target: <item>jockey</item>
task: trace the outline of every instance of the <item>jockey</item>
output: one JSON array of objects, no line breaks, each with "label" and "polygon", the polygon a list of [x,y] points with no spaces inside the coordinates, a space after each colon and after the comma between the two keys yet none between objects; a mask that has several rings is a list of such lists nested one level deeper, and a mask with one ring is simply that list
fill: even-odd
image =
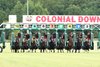
[{"label": "jockey", "polygon": [[91,34],[89,32],[87,35],[88,40],[92,39],[91,38]]},{"label": "jockey", "polygon": [[85,40],[87,43],[88,41],[88,45],[90,45],[90,41],[87,37]]},{"label": "jockey", "polygon": [[18,42],[19,42],[19,38],[20,37],[16,36],[15,41]]},{"label": "jockey", "polygon": [[71,31],[69,34],[69,37],[72,37],[73,35],[73,33]]},{"label": "jockey", "polygon": [[40,39],[43,40],[43,36],[42,35]]},{"label": "jockey", "polygon": [[64,32],[61,36],[61,39],[64,39]]},{"label": "jockey", "polygon": [[33,35],[32,40],[33,43],[35,41],[35,37]]}]

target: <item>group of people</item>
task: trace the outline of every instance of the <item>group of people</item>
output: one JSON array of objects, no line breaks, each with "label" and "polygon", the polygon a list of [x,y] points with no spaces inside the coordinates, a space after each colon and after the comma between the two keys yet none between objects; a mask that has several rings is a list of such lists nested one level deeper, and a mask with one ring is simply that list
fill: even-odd
[{"label": "group of people", "polygon": [[72,32],[69,32],[68,35],[66,42],[65,41],[65,37],[64,33],[60,33],[60,37],[59,35],[57,39],[56,33],[51,33],[49,36],[50,36],[48,40],[48,36],[46,33],[42,33],[44,34],[40,36],[42,37],[39,38],[37,31],[34,36],[33,35],[31,39],[30,36],[31,35],[26,33],[24,36],[25,36],[21,41],[21,35],[19,32],[15,39],[15,42],[12,42],[13,46],[10,48],[16,52],[18,52],[20,48],[23,52],[28,49],[32,50],[32,52],[35,51],[35,53],[37,48],[38,50],[39,48],[40,52],[45,52],[48,48],[49,52],[55,52],[55,49],[59,51],[57,52],[61,51],[59,52],[64,52],[63,48],[64,49],[66,49],[68,53],[69,52],[75,52],[73,51],[77,52],[80,52],[80,48],[81,49],[89,51],[91,43],[90,44],[91,36],[89,31],[86,36],[85,38],[84,36],[84,41],[82,46],[82,40],[83,42],[82,37],[82,33],[80,32],[77,33],[76,38],[75,44],[73,43],[74,39],[73,36],[74,36]]}]

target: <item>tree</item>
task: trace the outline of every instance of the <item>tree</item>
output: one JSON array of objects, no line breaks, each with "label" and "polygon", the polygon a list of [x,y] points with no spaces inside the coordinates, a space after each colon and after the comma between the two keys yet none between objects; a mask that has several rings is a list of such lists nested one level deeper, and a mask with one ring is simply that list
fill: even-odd
[{"label": "tree", "polygon": [[82,12],[82,15],[94,15],[95,13],[95,11],[91,8],[84,8]]},{"label": "tree", "polygon": [[16,4],[18,0],[0,0],[0,9],[4,10],[5,11],[8,7],[11,11],[12,8],[13,10],[13,8]]},{"label": "tree", "polygon": [[28,0],[18,0],[23,4],[25,4],[27,1]]},{"label": "tree", "polygon": [[19,22],[21,22],[23,13],[23,8],[22,10],[23,6],[22,3],[19,1],[18,1],[14,8],[13,10],[12,8],[11,14],[13,15],[17,15],[18,21]]},{"label": "tree", "polygon": [[1,18],[0,22],[7,21],[8,19],[8,15],[10,14],[11,8],[12,10],[15,4],[16,6],[16,2],[19,0],[0,0],[0,20]]},{"label": "tree", "polygon": [[44,6],[42,4],[41,5],[39,1],[38,3],[34,5],[33,10],[33,12],[29,14],[38,15],[48,15],[49,13],[47,9],[42,7]]},{"label": "tree", "polygon": [[48,10],[50,15],[63,15],[64,13],[64,1],[62,0],[51,0],[53,1],[49,0],[43,0],[43,7],[47,8],[47,10]]},{"label": "tree", "polygon": [[5,11],[1,10],[0,11],[0,24],[4,21],[6,20],[6,15]]},{"label": "tree", "polygon": [[[39,2],[35,2],[35,3],[31,0],[29,0],[29,15],[45,15],[49,14],[48,10],[45,8],[43,8],[43,5]],[[27,2],[24,6],[23,11],[24,9],[24,14],[27,14]]]},{"label": "tree", "polygon": [[73,5],[69,5],[69,7],[65,9],[65,14],[68,15],[80,15],[81,13],[81,8],[79,6]]}]

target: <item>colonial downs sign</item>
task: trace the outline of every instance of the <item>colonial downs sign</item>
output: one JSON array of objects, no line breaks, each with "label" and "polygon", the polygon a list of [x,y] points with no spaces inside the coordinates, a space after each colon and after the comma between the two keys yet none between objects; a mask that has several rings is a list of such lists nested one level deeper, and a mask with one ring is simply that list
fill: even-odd
[{"label": "colonial downs sign", "polygon": [[84,16],[80,15],[23,15],[23,23],[70,23],[77,24],[75,23],[84,24],[99,24],[100,22],[100,16],[88,15],[82,15]]}]

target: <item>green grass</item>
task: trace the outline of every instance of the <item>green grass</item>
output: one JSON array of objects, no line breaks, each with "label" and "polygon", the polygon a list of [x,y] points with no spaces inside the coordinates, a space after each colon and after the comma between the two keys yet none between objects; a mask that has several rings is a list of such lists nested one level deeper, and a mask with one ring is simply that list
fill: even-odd
[{"label": "green grass", "polygon": [[67,53],[65,50],[65,53],[56,53],[58,52],[54,53],[48,53],[50,52],[46,53],[38,53],[40,52],[34,53],[30,53],[32,52],[26,53],[28,52],[24,53],[11,53],[10,50],[9,46],[7,46],[3,53],[0,54],[0,67],[100,67],[100,52],[98,51],[90,51],[89,53],[81,51],[83,52],[79,53]]}]

